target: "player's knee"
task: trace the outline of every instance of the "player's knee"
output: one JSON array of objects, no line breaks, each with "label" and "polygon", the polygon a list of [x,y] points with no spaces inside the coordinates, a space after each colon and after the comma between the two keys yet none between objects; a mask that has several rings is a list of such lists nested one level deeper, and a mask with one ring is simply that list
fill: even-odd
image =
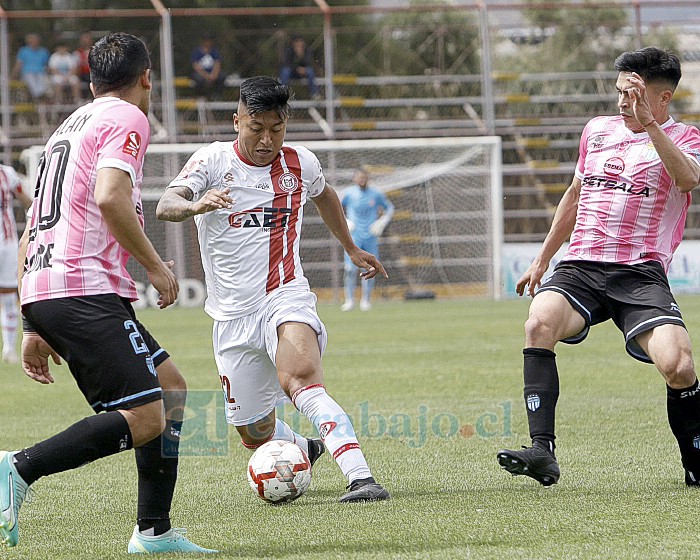
[{"label": "player's knee", "polygon": [[244,447],[254,450],[271,439],[274,429],[274,422],[265,419],[255,423],[242,426],[235,426],[241,438],[241,442]]},{"label": "player's knee", "polygon": [[146,437],[148,442],[149,441],[157,437],[165,430],[166,424],[166,420],[162,404],[158,402],[158,406],[150,413],[146,423],[147,431]]},{"label": "player's knee", "polygon": [[309,359],[299,356],[299,358],[292,363],[284,367],[278,366],[278,374],[282,387],[288,394],[293,393],[298,388],[318,382],[317,380],[322,376],[322,371],[318,362],[313,359]]},{"label": "player's knee", "polygon": [[186,394],[188,389],[186,380],[180,373],[177,369],[175,373],[171,378],[169,383],[167,389],[164,387],[165,390],[170,391]]},{"label": "player's knee", "polygon": [[132,434],[132,438],[135,448],[156,438],[164,431],[166,423],[162,400],[158,400],[127,411],[126,416]]},{"label": "player's knee", "polygon": [[678,389],[683,389],[691,386],[695,382],[696,376],[692,355],[684,352],[679,352],[674,356],[666,360],[661,364],[657,364],[667,383],[671,388]]},{"label": "player's knee", "polygon": [[187,389],[187,384],[185,379],[173,362],[169,359],[167,359],[157,367],[158,376],[161,386],[164,391],[181,392],[186,393]]},{"label": "player's knee", "polygon": [[525,330],[526,338],[529,346],[536,346],[549,347],[557,342],[556,333],[550,321],[546,321],[540,316],[536,314],[532,314],[525,322]]}]

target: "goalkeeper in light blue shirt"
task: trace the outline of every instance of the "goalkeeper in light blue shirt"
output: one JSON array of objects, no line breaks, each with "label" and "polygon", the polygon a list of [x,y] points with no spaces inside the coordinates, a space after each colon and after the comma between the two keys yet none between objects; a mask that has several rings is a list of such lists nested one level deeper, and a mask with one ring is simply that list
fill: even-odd
[{"label": "goalkeeper in light blue shirt", "polygon": [[[378,239],[390,221],[394,212],[394,206],[383,193],[368,187],[368,174],[363,170],[357,170],[354,175],[355,184],[344,191],[342,198],[342,204],[353,240],[362,249],[378,256]],[[346,253],[344,269],[344,281],[345,301],[341,308],[345,312],[354,308],[354,294],[359,273]],[[363,311],[368,311],[371,307],[370,299],[375,279],[370,279],[362,283],[362,294],[359,308]]]}]

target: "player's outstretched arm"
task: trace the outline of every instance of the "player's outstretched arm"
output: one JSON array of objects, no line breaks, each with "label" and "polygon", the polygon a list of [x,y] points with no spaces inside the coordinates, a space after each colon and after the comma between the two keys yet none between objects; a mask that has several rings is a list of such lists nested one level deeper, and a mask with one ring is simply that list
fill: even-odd
[{"label": "player's outstretched arm", "polygon": [[28,376],[38,382],[44,384],[49,384],[55,382],[49,370],[49,363],[48,359],[50,356],[56,365],[61,365],[61,360],[58,354],[43,339],[38,333],[32,332],[24,332],[23,335],[21,352],[22,356],[22,365],[23,369]]},{"label": "player's outstretched arm", "polygon": [[330,185],[326,185],[323,191],[317,196],[312,199],[325,223],[331,232],[339,241],[355,265],[363,270],[360,275],[362,278],[369,279],[379,274],[388,279],[388,275],[380,261],[373,255],[360,249],[354,242],[350,233],[340,200],[336,192]]},{"label": "player's outstretched arm", "polygon": [[552,258],[571,234],[575,226],[581,183],[578,178],[574,178],[573,182],[564,194],[556,210],[552,224],[538,255],[516,284],[516,291],[521,297],[526,292],[534,297],[536,289],[540,286],[541,280],[548,268]]},{"label": "player's outstretched arm", "polygon": [[194,193],[188,186],[175,186],[167,189],[159,201],[156,210],[156,215],[158,219],[166,221],[181,222],[193,216],[221,209],[231,209],[234,201],[229,194],[230,189],[226,187],[222,190],[210,189],[197,201],[193,201]]},{"label": "player's outstretched arm", "polygon": [[142,228],[132,200],[132,184],[129,174],[117,168],[103,168],[98,171],[94,194],[96,203],[111,233],[120,245],[144,267],[151,283],[160,295],[158,305],[162,309],[174,303],[178,295],[179,285],[171,269],[174,263],[170,262],[163,262]]}]

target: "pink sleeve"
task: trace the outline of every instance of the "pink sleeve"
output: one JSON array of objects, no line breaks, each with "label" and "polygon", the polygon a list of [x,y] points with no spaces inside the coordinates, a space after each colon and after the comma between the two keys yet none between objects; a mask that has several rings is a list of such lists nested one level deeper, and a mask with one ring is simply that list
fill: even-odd
[{"label": "pink sleeve", "polygon": [[96,131],[97,157],[96,168],[116,168],[124,170],[131,176],[132,184],[136,184],[137,173],[142,167],[145,154],[150,138],[150,127],[147,117],[134,105],[129,105],[104,116]]},{"label": "pink sleeve", "polygon": [[582,133],[579,146],[579,155],[575,171],[575,176],[580,179],[582,179],[584,175],[585,167],[585,160],[587,153],[588,138],[590,133],[590,126],[591,122],[589,121],[585,127]]},{"label": "pink sleeve", "polygon": [[688,126],[686,131],[682,136],[680,140],[679,147],[684,154],[700,165],[700,132],[695,126]]}]

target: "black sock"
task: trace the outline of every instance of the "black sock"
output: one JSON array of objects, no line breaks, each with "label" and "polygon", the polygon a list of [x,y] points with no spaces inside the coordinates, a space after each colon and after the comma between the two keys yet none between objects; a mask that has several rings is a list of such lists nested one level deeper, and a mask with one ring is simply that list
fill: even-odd
[{"label": "black sock", "polygon": [[139,531],[144,533],[152,528],[152,536],[156,536],[167,532],[171,527],[169,514],[176,484],[178,464],[180,433],[182,425],[182,421],[167,420],[164,432],[153,440],[135,450],[138,475],[138,506],[137,519]]},{"label": "black sock", "polygon": [[555,447],[555,410],[559,394],[559,381],[554,352],[540,348],[527,348],[523,350],[524,360],[524,392],[530,435],[534,446],[541,447],[553,452]]},{"label": "black sock", "polygon": [[366,477],[368,478],[357,479],[356,478],[350,486],[352,486],[350,487],[357,485],[358,483],[364,486],[364,485],[369,484],[375,484],[376,480],[372,477]]},{"label": "black sock", "polygon": [[121,413],[115,411],[88,417],[74,424],[62,432],[17,453],[14,458],[18,473],[30,485],[41,477],[76,468],[90,462],[131,448],[132,444],[131,432],[126,420]]},{"label": "black sock", "polygon": [[667,410],[669,423],[672,431],[678,442],[684,468],[691,471],[695,474],[700,474],[700,388],[697,378],[693,385],[684,389],[673,389],[667,385]]}]

